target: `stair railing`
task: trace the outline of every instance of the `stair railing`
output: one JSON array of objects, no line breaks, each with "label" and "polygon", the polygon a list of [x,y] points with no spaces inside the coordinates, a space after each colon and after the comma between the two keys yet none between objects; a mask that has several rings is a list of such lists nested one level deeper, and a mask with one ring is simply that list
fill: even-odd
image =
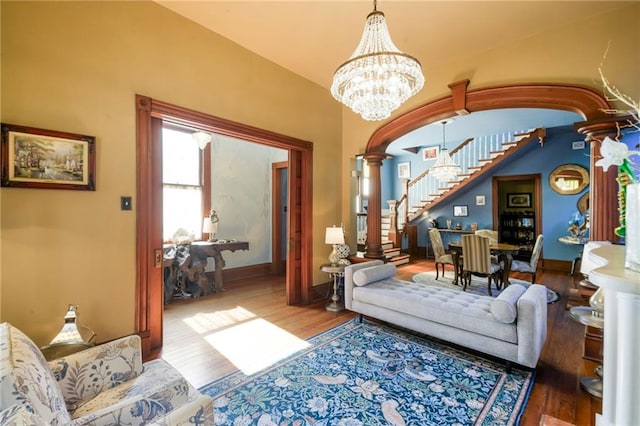
[{"label": "stair railing", "polygon": [[[461,167],[460,175],[457,180],[450,182],[441,182],[426,170],[414,179],[403,184],[403,194],[399,200],[387,200],[390,208],[389,216],[391,220],[388,238],[397,246],[401,246],[402,235],[405,227],[416,215],[424,212],[424,206],[433,202],[472,175],[476,170],[489,163],[499,156],[504,154],[511,146],[527,138],[538,136],[542,145],[545,134],[544,129],[536,129],[507,132],[493,135],[468,138],[451,151],[450,154],[455,163]],[[362,232],[366,241],[366,215],[364,215],[364,224],[360,225],[360,215],[358,219],[358,240]],[[360,231],[362,226],[364,231]]]},{"label": "stair railing", "polygon": [[432,202],[453,187],[457,185],[485,163],[481,160],[491,160],[509,147],[504,144],[516,142],[521,134],[529,135],[532,131],[512,131],[493,135],[468,138],[450,152],[451,157],[461,168],[460,176],[457,181],[446,183],[441,182],[426,170],[414,179],[407,183],[405,192],[407,200],[403,206],[406,210],[405,223],[410,222],[414,213],[419,213],[424,205]]}]

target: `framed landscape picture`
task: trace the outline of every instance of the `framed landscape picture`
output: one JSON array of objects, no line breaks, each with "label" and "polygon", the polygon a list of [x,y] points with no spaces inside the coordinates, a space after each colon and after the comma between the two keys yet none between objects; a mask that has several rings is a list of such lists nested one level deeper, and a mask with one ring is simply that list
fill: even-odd
[{"label": "framed landscape picture", "polygon": [[2,123],[2,169],[1,186],[6,187],[12,187],[54,189],[95,190],[95,137],[70,133]]},{"label": "framed landscape picture", "polygon": [[507,208],[527,208],[531,207],[531,193],[507,193]]}]

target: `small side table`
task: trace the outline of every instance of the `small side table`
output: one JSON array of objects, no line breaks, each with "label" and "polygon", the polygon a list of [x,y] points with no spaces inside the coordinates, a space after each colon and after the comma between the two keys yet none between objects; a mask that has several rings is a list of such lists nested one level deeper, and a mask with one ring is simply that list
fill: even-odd
[{"label": "small side table", "polygon": [[[582,246],[585,244],[586,240],[575,237],[569,236],[558,237],[559,242],[566,245],[578,246]],[[582,253],[579,253],[572,262],[570,274],[572,276],[574,275],[576,264],[582,260]]]},{"label": "small side table", "polygon": [[[583,325],[600,329],[604,329],[604,318],[593,316],[591,307],[579,306],[570,309],[570,317]],[[581,388],[591,395],[601,399],[603,387],[602,379],[603,369],[601,364],[595,370],[596,377],[583,377],[580,381]]]},{"label": "small side table", "polygon": [[321,266],[321,270],[329,274],[333,279],[333,295],[331,296],[331,300],[326,306],[326,311],[338,312],[344,310],[343,303],[339,303],[340,299],[338,292],[338,278],[344,277],[344,265],[337,265],[325,264]]}]

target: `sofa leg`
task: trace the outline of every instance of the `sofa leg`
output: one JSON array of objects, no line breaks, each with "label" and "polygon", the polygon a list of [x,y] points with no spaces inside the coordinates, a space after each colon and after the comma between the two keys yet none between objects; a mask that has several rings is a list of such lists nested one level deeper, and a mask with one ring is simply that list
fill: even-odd
[{"label": "sofa leg", "polygon": [[363,322],[363,314],[359,314],[357,318],[357,322],[360,324],[364,323]]},{"label": "sofa leg", "polygon": [[511,361],[506,361],[506,372],[507,374],[511,374],[512,370],[512,366],[513,366]]}]

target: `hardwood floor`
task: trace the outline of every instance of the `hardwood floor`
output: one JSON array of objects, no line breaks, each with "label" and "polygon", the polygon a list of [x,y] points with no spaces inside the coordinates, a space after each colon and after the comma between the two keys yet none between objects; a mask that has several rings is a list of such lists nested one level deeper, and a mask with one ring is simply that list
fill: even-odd
[{"label": "hardwood floor", "polygon": [[[199,387],[239,369],[228,359],[233,359],[240,365],[250,359],[267,359],[270,355],[254,343],[262,339],[285,339],[285,343],[271,345],[284,349],[299,339],[306,339],[353,317],[353,313],[345,311],[337,313],[325,311],[326,298],[308,306],[285,306],[284,277],[260,277],[262,278],[229,283],[227,292],[198,299],[177,301],[166,306],[164,314],[164,347],[158,355],[176,367],[194,386]],[[585,327],[569,318],[566,306],[574,278],[561,271],[540,271],[536,282],[544,283],[561,295],[561,300],[548,306],[548,333],[547,340],[536,371],[535,383],[520,425],[538,425],[543,415],[576,425],[595,425],[595,414],[601,411],[601,400],[592,397],[580,389],[579,378],[592,375],[597,363],[581,358]],[[433,260],[413,259],[412,263],[398,267],[398,278],[410,280],[414,274],[434,269]],[[452,277],[452,272],[448,269],[445,276]]]}]

